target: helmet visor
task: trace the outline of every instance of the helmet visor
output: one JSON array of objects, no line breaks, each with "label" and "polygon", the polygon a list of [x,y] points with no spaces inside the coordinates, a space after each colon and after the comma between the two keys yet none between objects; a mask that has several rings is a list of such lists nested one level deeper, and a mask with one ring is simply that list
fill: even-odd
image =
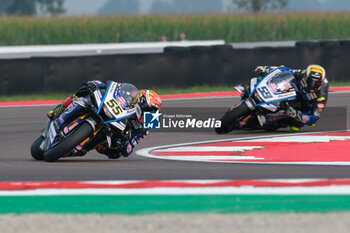
[{"label": "helmet visor", "polygon": [[320,89],[323,83],[322,74],[317,72],[311,72],[311,73],[307,79],[307,84],[310,89]]}]

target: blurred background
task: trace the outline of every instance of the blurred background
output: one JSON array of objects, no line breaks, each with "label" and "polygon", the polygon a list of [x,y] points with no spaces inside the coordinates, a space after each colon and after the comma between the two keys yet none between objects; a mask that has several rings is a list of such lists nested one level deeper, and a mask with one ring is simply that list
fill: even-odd
[{"label": "blurred background", "polygon": [[227,42],[240,42],[292,40],[329,39],[349,38],[350,32],[350,16],[347,12],[350,8],[350,1],[342,0],[333,1],[328,0],[173,0],[31,0],[9,0],[0,2],[0,14],[2,18],[0,28],[0,45],[58,44],[134,42],[144,42],[165,40],[172,41],[180,40],[180,33],[185,32],[188,40],[206,40],[221,39]]},{"label": "blurred background", "polygon": [[[322,64],[326,69],[331,81],[350,82],[350,73],[345,62],[350,59],[350,1],[341,0],[168,0],[0,0],[0,95],[49,93],[74,91],[82,81],[96,79],[105,81],[110,79],[135,83],[143,87],[159,89],[184,88],[196,86],[229,86],[230,91],[233,85],[246,81],[252,75],[251,70],[258,65],[284,65],[294,68],[303,68],[312,63]],[[200,42],[211,42],[207,45]],[[25,48],[16,46],[30,46]]]},{"label": "blurred background", "polygon": [[127,14],[131,13],[135,14],[170,13],[174,14],[191,13],[232,13],[252,11],[261,12],[272,11],[276,12],[281,11],[344,11],[350,9],[350,2],[346,0],[339,0],[335,1],[329,0],[282,0],[272,1],[260,0],[256,1],[242,0],[126,0],[122,1],[114,0],[102,0],[98,1],[88,0],[66,0],[63,6],[66,10],[64,15],[71,15],[94,14],[100,15],[115,14]]},{"label": "blurred background", "polygon": [[8,0],[0,2],[1,13],[8,15],[14,14],[31,15],[36,15],[59,14],[66,16],[97,15],[103,15],[148,14],[157,13],[161,14],[166,13],[178,14],[189,13],[226,13],[249,12],[267,12],[271,11],[275,12],[282,11],[288,12],[289,11],[314,11],[318,12],[331,11],[346,11],[350,9],[350,2],[346,0],[253,0],[97,0]]}]

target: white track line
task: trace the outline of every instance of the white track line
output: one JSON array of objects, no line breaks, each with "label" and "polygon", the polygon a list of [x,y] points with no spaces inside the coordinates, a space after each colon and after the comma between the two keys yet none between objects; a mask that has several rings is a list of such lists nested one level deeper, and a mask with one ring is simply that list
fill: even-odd
[{"label": "white track line", "polygon": [[[267,141],[273,137],[278,137],[281,141],[281,137],[287,137],[285,138],[291,137],[289,132],[285,134],[278,134],[274,135],[260,136],[256,137],[256,136],[240,138],[221,139],[217,140],[199,141],[195,142],[166,145],[146,148],[136,151],[136,154],[145,157],[156,159],[172,160],[181,161],[185,161],[185,159],[179,156],[175,157],[167,156],[156,156],[151,154],[151,151],[157,150],[170,149],[174,147],[188,146],[193,145],[212,143],[221,142],[247,141],[258,140]],[[268,162],[270,161],[264,162],[258,162],[250,161],[252,162],[228,161],[214,161],[208,160],[210,161],[198,160],[190,160],[194,162],[223,163],[229,163],[252,164],[261,164],[259,165],[268,164],[291,165],[328,165],[345,166],[349,166],[350,162]],[[348,130],[342,130],[344,131],[313,132],[309,132],[293,134],[293,136],[301,135],[316,134],[321,133],[344,132],[348,132]],[[234,156],[232,156],[231,159],[234,160]]]}]

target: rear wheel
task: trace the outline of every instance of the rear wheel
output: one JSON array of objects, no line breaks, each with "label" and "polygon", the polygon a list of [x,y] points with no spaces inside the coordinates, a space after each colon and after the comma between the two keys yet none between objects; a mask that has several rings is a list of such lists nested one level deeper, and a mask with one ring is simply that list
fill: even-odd
[{"label": "rear wheel", "polygon": [[44,151],[40,149],[40,146],[42,142],[43,142],[45,138],[42,136],[40,136],[36,141],[35,140],[31,146],[31,154],[34,159],[39,160],[44,160]]},{"label": "rear wheel", "polygon": [[44,158],[46,162],[54,162],[58,160],[61,157],[68,153],[91,134],[93,130],[89,123],[85,122],[69,135],[63,139],[56,145],[55,146],[44,153]]},{"label": "rear wheel", "polygon": [[219,128],[215,128],[216,133],[219,134],[224,134],[229,132],[232,131],[237,123],[237,120],[241,117],[249,113],[251,111],[245,103],[241,103],[231,110],[228,111],[221,119],[221,127]]}]

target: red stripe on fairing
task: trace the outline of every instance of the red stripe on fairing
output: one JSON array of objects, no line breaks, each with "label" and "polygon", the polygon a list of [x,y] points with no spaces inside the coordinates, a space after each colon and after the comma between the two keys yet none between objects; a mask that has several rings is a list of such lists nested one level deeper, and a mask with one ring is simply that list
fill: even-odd
[{"label": "red stripe on fairing", "polygon": [[350,186],[350,179],[342,179],[340,180],[317,180],[305,181],[291,180],[290,182],[286,181],[260,180],[232,180],[203,183],[180,181],[139,181],[121,184],[97,184],[85,182],[73,182],[75,181],[67,182],[0,182],[0,191],[19,191],[43,189],[119,189],[134,189],[157,188],[204,188],[227,187],[240,187],[244,186],[263,187],[314,187],[335,185]]}]

